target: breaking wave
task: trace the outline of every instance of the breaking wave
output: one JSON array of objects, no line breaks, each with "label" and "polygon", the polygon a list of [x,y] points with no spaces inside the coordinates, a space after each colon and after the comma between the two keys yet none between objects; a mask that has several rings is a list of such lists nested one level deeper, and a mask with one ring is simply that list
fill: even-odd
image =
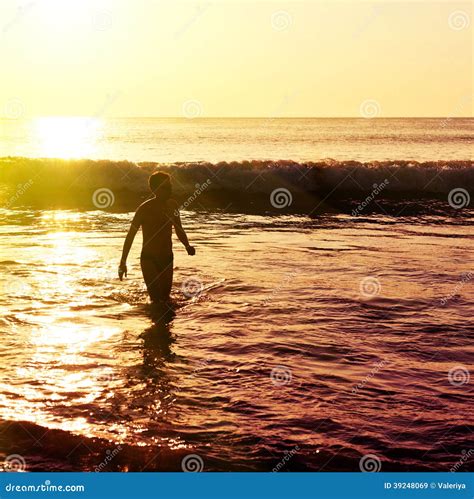
[{"label": "breaking wave", "polygon": [[[435,161],[427,162],[403,161],[381,161],[366,163],[354,161],[337,161],[329,159],[317,162],[298,163],[291,161],[252,161],[211,163],[203,162],[164,164],[145,162],[44,159],[9,157],[0,159],[0,180],[3,189],[2,198],[3,206],[9,208],[20,206],[94,208],[127,211],[149,195],[147,181],[150,174],[158,170],[172,174],[174,194],[179,201],[192,209],[232,208],[236,209],[275,210],[306,210],[315,207],[342,209],[352,209],[371,195],[378,203],[369,203],[373,209],[384,200],[390,200],[391,204],[405,200],[438,200],[441,204],[424,203],[425,208],[434,206],[448,210],[455,209],[447,202],[452,189],[463,189],[469,193],[474,188],[474,163],[470,161]],[[108,195],[108,202],[102,206],[93,205],[99,191]],[[282,200],[281,191],[287,198],[281,206],[269,201],[274,198]],[[464,207],[469,207],[469,197]]]}]

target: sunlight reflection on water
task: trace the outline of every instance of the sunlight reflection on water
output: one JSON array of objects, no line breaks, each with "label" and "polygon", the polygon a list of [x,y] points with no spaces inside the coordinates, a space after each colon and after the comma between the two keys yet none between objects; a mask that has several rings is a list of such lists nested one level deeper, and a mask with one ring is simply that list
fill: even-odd
[{"label": "sunlight reflection on water", "polygon": [[52,116],[35,118],[32,123],[33,131],[33,136],[32,140],[38,144],[39,153],[42,157],[69,158],[78,158],[94,156],[97,152],[97,145],[101,138],[103,129],[103,120],[93,117],[64,117]]},{"label": "sunlight reflection on water", "polygon": [[[197,246],[198,254],[191,259],[175,246],[175,287],[172,294],[179,308],[172,322],[152,322],[139,267],[140,237],[129,258],[129,278],[120,283],[115,274],[126,225],[131,215],[50,211],[36,213],[26,227],[35,234],[25,235],[25,220],[6,226],[8,245],[0,248],[2,294],[0,298],[2,337],[0,344],[0,417],[10,421],[31,421],[45,428],[56,428],[85,439],[104,437],[107,442],[124,442],[144,450],[154,446],[175,450],[192,449],[225,461],[215,468],[223,469],[236,463],[260,470],[263,462],[274,462],[287,446],[300,445],[300,469],[317,469],[342,446],[350,456],[369,450],[390,461],[388,438],[400,438],[400,445],[420,452],[432,443],[420,425],[407,431],[406,417],[424,413],[439,432],[447,431],[445,400],[450,400],[450,416],[467,414],[463,390],[448,384],[447,373],[454,363],[465,364],[469,353],[467,311],[472,304],[472,289],[459,283],[469,242],[469,225],[431,224],[400,220],[388,226],[382,217],[353,222],[341,215],[309,221],[298,217],[276,218],[225,214],[216,215],[184,213],[184,222]],[[190,277],[202,280],[205,292],[191,301],[182,296],[181,283]],[[361,284],[366,277],[376,278],[376,296],[361,295]],[[371,448],[363,449],[352,440],[360,427],[370,436]],[[440,308],[439,300],[455,291],[460,296]],[[275,382],[271,374],[277,366],[282,374]],[[440,448],[439,463],[451,458]],[[415,249],[429,246],[427,255]],[[27,286],[11,287],[17,280]],[[459,435],[459,445],[465,444],[463,434]],[[104,238],[103,227],[111,227]]]}]

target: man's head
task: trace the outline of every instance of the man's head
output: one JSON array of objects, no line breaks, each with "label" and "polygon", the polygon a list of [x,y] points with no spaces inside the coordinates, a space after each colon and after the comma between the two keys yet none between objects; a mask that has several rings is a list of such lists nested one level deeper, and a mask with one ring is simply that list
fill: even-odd
[{"label": "man's head", "polygon": [[165,173],[161,172],[156,172],[151,175],[149,179],[149,186],[152,192],[158,197],[164,199],[168,199],[171,195],[171,180],[169,175]]}]

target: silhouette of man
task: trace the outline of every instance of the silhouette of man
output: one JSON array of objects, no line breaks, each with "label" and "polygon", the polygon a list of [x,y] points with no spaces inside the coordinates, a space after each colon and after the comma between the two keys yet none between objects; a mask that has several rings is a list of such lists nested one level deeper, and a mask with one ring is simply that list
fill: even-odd
[{"label": "silhouette of man", "polygon": [[158,172],[150,176],[149,185],[154,197],[141,204],[136,211],[124,243],[122,255],[118,271],[120,280],[127,275],[126,261],[137,231],[142,227],[143,237],[143,243],[140,261],[144,280],[152,302],[163,302],[168,301],[172,285],[173,275],[172,228],[174,226],[176,234],[179,239],[186,248],[188,255],[195,255],[195,248],[190,245],[186,234],[181,223],[178,205],[171,197],[172,190],[169,174]]}]

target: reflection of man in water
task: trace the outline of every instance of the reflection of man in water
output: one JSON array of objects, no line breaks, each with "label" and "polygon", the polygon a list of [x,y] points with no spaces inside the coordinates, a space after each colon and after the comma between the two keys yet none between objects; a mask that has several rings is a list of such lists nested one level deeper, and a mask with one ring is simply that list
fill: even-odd
[{"label": "reflection of man in water", "polygon": [[141,255],[141,266],[143,275],[150,297],[153,302],[165,301],[169,299],[172,284],[173,274],[172,225],[178,237],[185,247],[189,255],[195,255],[195,248],[190,245],[186,234],[181,224],[178,205],[171,197],[171,184],[169,175],[159,172],[150,176],[149,185],[155,197],[145,202],[138,207],[125,240],[122,256],[118,271],[120,280],[127,275],[126,260],[137,231],[142,227],[143,237],[143,245]]}]

